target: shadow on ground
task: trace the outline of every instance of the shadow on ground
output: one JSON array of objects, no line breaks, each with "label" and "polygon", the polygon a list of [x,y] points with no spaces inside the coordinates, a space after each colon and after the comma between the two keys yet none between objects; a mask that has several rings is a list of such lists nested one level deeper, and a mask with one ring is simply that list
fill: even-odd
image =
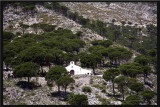
[{"label": "shadow on ground", "polygon": [[122,99],[122,95],[117,95],[109,94],[108,92],[107,96],[109,97],[113,97],[117,100],[120,101],[124,101]]},{"label": "shadow on ground", "polygon": [[121,98],[123,96],[121,95],[117,95],[109,94],[108,92],[107,96],[110,97]]},{"label": "shadow on ground", "polygon": [[21,81],[17,82],[16,86],[17,86],[25,90],[31,90],[35,89],[39,87],[41,87],[41,85],[38,85],[38,86],[31,82],[24,81]]},{"label": "shadow on ground", "polygon": [[55,97],[59,98],[59,100],[64,101],[65,101],[67,100],[67,96],[71,93],[67,92],[66,93],[62,91],[59,93],[58,92],[58,91],[54,92],[53,92],[48,96]]}]

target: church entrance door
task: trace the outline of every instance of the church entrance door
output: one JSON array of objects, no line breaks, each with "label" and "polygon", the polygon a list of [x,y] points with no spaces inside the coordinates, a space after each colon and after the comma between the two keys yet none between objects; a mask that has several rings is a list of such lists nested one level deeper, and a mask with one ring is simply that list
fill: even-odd
[{"label": "church entrance door", "polygon": [[70,73],[72,75],[74,75],[74,70],[71,70]]}]

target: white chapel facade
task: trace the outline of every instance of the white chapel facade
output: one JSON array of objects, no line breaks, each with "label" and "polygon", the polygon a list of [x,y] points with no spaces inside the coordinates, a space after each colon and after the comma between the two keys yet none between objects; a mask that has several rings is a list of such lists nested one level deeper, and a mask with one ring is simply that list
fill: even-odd
[{"label": "white chapel facade", "polygon": [[87,74],[90,75],[92,74],[92,70],[84,69],[82,67],[75,65],[74,61],[71,61],[70,64],[71,65],[69,65],[66,67],[65,67],[70,74],[73,75]]}]

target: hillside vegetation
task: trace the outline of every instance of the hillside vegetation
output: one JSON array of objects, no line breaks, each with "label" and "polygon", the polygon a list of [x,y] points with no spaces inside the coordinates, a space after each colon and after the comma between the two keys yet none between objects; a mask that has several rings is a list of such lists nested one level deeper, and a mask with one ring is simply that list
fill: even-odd
[{"label": "hillside vegetation", "polygon": [[[155,4],[139,3],[134,9],[135,3],[91,3],[49,2],[13,2],[4,4],[3,19],[3,77],[4,81],[3,84],[4,88],[3,95],[3,101],[4,105],[157,105],[157,55],[157,28],[155,18],[156,17],[155,12]],[[64,67],[69,65],[70,61],[74,61],[76,65],[92,70],[92,75],[75,75],[71,76]],[[108,16],[111,16],[108,21],[103,19]],[[144,11],[146,15],[137,16],[137,14],[143,14]],[[117,9],[122,13],[115,13]],[[88,12],[93,14],[89,16]],[[135,17],[130,17],[131,14]],[[148,8],[145,6],[151,6]]]}]

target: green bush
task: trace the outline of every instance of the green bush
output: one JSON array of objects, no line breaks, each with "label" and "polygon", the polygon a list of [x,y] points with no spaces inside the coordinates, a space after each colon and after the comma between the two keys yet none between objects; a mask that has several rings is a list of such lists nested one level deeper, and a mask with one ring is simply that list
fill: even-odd
[{"label": "green bush", "polygon": [[91,92],[92,91],[90,87],[86,86],[84,86],[83,88],[82,86],[82,91],[85,92]]},{"label": "green bush", "polygon": [[3,40],[7,41],[11,41],[15,36],[12,32],[5,32],[4,30],[3,35]]},{"label": "green bush", "polygon": [[101,104],[102,105],[110,105],[110,102],[107,100],[103,98],[104,99]]},{"label": "green bush", "polygon": [[72,105],[88,105],[88,100],[86,95],[74,94],[72,93],[68,95],[67,98],[67,102]]},{"label": "green bush", "polygon": [[93,84],[93,79],[91,77],[90,82],[90,84]]},{"label": "green bush", "polygon": [[53,87],[53,84],[49,83],[47,83],[47,86],[52,87]]},{"label": "green bush", "polygon": [[18,103],[15,105],[28,105],[25,103]]},{"label": "green bush", "polygon": [[19,32],[16,32],[16,35],[21,35],[23,33]]},{"label": "green bush", "polygon": [[104,81],[102,85],[107,85],[106,81],[105,83]]},{"label": "green bush", "polygon": [[99,89],[104,90],[106,88],[103,86],[99,86]]},{"label": "green bush", "polygon": [[5,95],[3,95],[3,100],[7,100],[7,96]]},{"label": "green bush", "polygon": [[99,84],[94,84],[93,87],[98,88],[100,87]]}]

